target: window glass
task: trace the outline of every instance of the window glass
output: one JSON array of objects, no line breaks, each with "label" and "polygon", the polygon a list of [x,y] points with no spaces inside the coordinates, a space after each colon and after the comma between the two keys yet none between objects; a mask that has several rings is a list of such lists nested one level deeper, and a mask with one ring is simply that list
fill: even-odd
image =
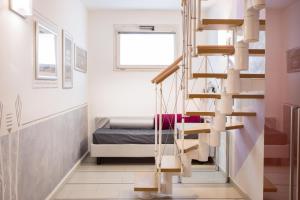
[{"label": "window glass", "polygon": [[120,66],[165,66],[169,65],[174,61],[175,57],[175,33],[119,33],[119,48],[120,62]]}]

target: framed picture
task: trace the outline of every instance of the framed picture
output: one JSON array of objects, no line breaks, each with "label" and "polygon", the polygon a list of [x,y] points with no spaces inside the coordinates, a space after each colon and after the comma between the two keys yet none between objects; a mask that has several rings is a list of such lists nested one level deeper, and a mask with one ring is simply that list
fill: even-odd
[{"label": "framed picture", "polygon": [[36,31],[35,40],[36,44],[35,55],[36,61],[35,74],[35,78],[38,80],[57,80],[57,45],[57,29],[47,24],[37,20],[36,25]]},{"label": "framed picture", "polygon": [[75,46],[75,70],[85,73],[87,72],[87,51],[77,46]]},{"label": "framed picture", "polygon": [[64,89],[68,89],[73,88],[73,74],[74,56],[73,49],[74,47],[73,43],[73,39],[71,35],[65,31],[63,30],[62,36],[63,40],[63,67],[62,65],[63,70],[62,77],[63,77],[62,81],[62,85]]},{"label": "framed picture", "polygon": [[287,51],[287,72],[290,73],[300,72],[300,47],[296,48],[295,48]]}]

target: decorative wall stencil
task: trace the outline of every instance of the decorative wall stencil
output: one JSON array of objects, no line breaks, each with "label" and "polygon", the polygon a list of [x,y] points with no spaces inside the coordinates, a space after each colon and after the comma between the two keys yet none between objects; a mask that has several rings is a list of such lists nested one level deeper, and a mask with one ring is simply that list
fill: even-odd
[{"label": "decorative wall stencil", "polygon": [[15,103],[15,108],[17,120],[18,126],[19,128],[21,124],[22,105],[22,102],[20,96],[18,95],[16,100]]},{"label": "decorative wall stencil", "polygon": [[79,108],[63,114],[48,119],[25,127],[20,130],[20,138],[18,170],[18,190],[19,200],[44,200],[52,192],[55,187],[76,163],[80,158],[84,154],[88,151],[88,118],[87,105]]},{"label": "decorative wall stencil", "polygon": [[300,47],[296,48],[295,48],[287,51],[287,72],[289,73],[300,72]]},{"label": "decorative wall stencil", "polygon": [[22,107],[22,102],[20,96],[18,95],[15,101],[15,112],[10,112],[4,115],[4,106],[0,101],[0,120],[6,122],[0,124],[0,129],[5,123],[5,128],[8,134],[0,136],[0,199],[18,200],[18,174],[19,152],[19,129],[21,125]]},{"label": "decorative wall stencil", "polygon": [[[2,123],[2,119],[3,109],[3,105],[1,101],[0,103],[0,130],[1,132]],[[1,134],[0,133],[0,135],[1,135]]]},{"label": "decorative wall stencil", "polygon": [[39,21],[37,22],[36,23],[36,40],[35,38],[36,46],[36,79],[39,80],[56,80],[57,78],[57,32],[56,28],[52,27],[46,23],[42,22],[43,21]]},{"label": "decorative wall stencil", "polygon": [[62,81],[64,90],[65,89],[72,88],[73,86],[73,72],[74,58],[73,47],[74,49],[73,39],[71,35],[65,31],[63,31],[63,79]]},{"label": "decorative wall stencil", "polygon": [[3,147],[1,140],[0,141],[0,191],[1,189],[0,194],[1,196],[0,197],[3,199],[5,199],[4,196],[5,198],[4,193],[5,189],[4,186],[5,188],[4,184],[5,186],[4,179],[4,162],[2,150],[2,145]]},{"label": "decorative wall stencil", "polygon": [[[80,107],[55,117],[50,117],[46,120],[23,127],[22,122],[22,100],[19,95],[14,101],[5,103],[3,107],[2,128],[6,134],[1,134],[0,141],[0,200],[38,200],[45,199],[52,192],[54,188],[63,178],[83,155],[88,151],[88,110],[86,105]],[[6,127],[6,113],[11,113],[13,116],[13,127],[11,134],[7,134]]]},{"label": "decorative wall stencil", "polygon": [[8,113],[7,115],[6,113],[6,128],[9,134],[8,135],[8,165],[8,169],[9,187],[9,192],[10,200],[12,197],[12,140],[11,136],[13,128],[13,115],[12,113]]},{"label": "decorative wall stencil", "polygon": [[87,51],[77,46],[75,46],[75,70],[85,73],[87,72]]},{"label": "decorative wall stencil", "polygon": [[15,162],[12,162],[12,166],[11,168],[13,172],[12,175],[12,181],[11,183],[13,187],[12,188],[12,197],[15,197],[12,199],[18,200],[18,175],[19,157],[19,148],[20,144],[19,143],[21,122],[22,114],[22,101],[20,95],[17,95],[17,97],[15,101],[15,109],[17,124],[17,130],[13,141],[13,146],[15,150],[14,159],[15,157]]},{"label": "decorative wall stencil", "polygon": [[[1,136],[0,138],[0,190],[1,190],[0,192],[1,198],[4,199],[4,177],[3,162],[4,164],[3,160],[2,151]],[[0,104],[0,137],[1,135],[2,122],[3,110],[3,105],[1,101]]]},{"label": "decorative wall stencil", "polygon": [[12,113],[8,113],[7,115],[6,113],[6,128],[9,134],[10,134],[13,128],[13,114]]}]

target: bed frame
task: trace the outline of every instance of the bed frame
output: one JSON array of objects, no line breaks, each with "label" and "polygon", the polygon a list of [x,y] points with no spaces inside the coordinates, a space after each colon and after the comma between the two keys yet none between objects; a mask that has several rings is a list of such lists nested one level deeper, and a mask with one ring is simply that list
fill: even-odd
[{"label": "bed frame", "polygon": [[[155,151],[155,145],[153,144],[93,144],[92,142],[91,147],[91,157],[103,158],[108,157],[127,157],[140,158],[138,157],[145,158],[149,158],[154,157]],[[110,121],[105,118],[96,118],[95,121],[96,129],[106,127],[109,122]],[[166,155],[172,155],[174,152],[174,144],[165,144],[167,145],[162,145],[162,148],[166,150],[164,151]]]},{"label": "bed frame", "polygon": [[[91,144],[91,157],[154,157],[155,144]],[[169,155],[173,154],[174,150],[174,144],[166,144],[165,147],[165,154]]]}]

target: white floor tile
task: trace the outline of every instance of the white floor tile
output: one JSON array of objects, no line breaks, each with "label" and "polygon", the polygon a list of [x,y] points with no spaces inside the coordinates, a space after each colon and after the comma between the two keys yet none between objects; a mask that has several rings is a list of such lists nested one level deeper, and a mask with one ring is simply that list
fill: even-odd
[{"label": "white floor tile", "polygon": [[85,164],[87,163],[80,165],[78,168],[79,171],[125,171],[127,169],[127,165],[98,165],[91,163],[89,163]]},{"label": "white floor tile", "polygon": [[191,177],[183,177],[182,179],[182,183],[197,183],[201,184],[210,183],[226,183],[227,179],[222,172],[219,171],[215,172],[200,172],[194,171]]},{"label": "white floor tile", "polygon": [[90,163],[80,165],[78,168],[79,171],[114,171],[112,172],[117,171],[151,171],[154,169],[154,165],[98,165]]},{"label": "white floor tile", "polygon": [[[96,199],[139,199],[139,194],[133,191],[133,184],[68,184],[57,194],[56,199],[59,200]],[[229,185],[225,184],[209,184],[211,185],[203,184],[184,184],[180,185],[174,185],[174,189],[172,197],[166,198],[159,196],[154,197],[154,199],[203,199],[219,199],[243,199],[243,198],[236,189]]]},{"label": "white floor tile", "polygon": [[184,184],[180,185],[174,185],[174,187],[173,194],[174,198],[195,198],[206,199],[204,198],[211,199],[218,199],[222,198],[227,199],[225,198],[238,199],[243,198],[243,196],[232,186],[228,184]]},{"label": "white floor tile", "polygon": [[95,184],[66,184],[63,188],[57,195],[55,199],[96,199],[100,197],[102,192],[101,191],[99,185]]},{"label": "white floor tile", "polygon": [[[67,183],[59,190],[54,199],[61,200],[84,200],[107,199],[139,199],[139,194],[133,191],[134,173],[138,171],[153,171],[155,165],[96,165],[95,159],[90,158],[85,160],[76,170],[74,174],[69,178]],[[222,173],[215,171],[215,167],[211,165],[197,165],[193,167],[193,176],[189,178],[182,178],[183,184],[177,184],[177,177],[173,177],[174,188],[172,198],[166,198],[169,199],[175,199],[179,200],[190,199],[194,200],[199,199],[203,200],[206,199],[212,200],[213,199],[223,200],[236,199],[242,199],[242,195],[232,186],[229,184],[208,184],[211,183],[222,183],[226,180]],[[164,199],[158,196],[153,199]]]},{"label": "white floor tile", "polygon": [[79,171],[81,172],[75,172],[68,182],[69,183],[87,183],[85,184],[94,183],[122,183],[122,176],[124,175],[123,172],[83,172]]}]

